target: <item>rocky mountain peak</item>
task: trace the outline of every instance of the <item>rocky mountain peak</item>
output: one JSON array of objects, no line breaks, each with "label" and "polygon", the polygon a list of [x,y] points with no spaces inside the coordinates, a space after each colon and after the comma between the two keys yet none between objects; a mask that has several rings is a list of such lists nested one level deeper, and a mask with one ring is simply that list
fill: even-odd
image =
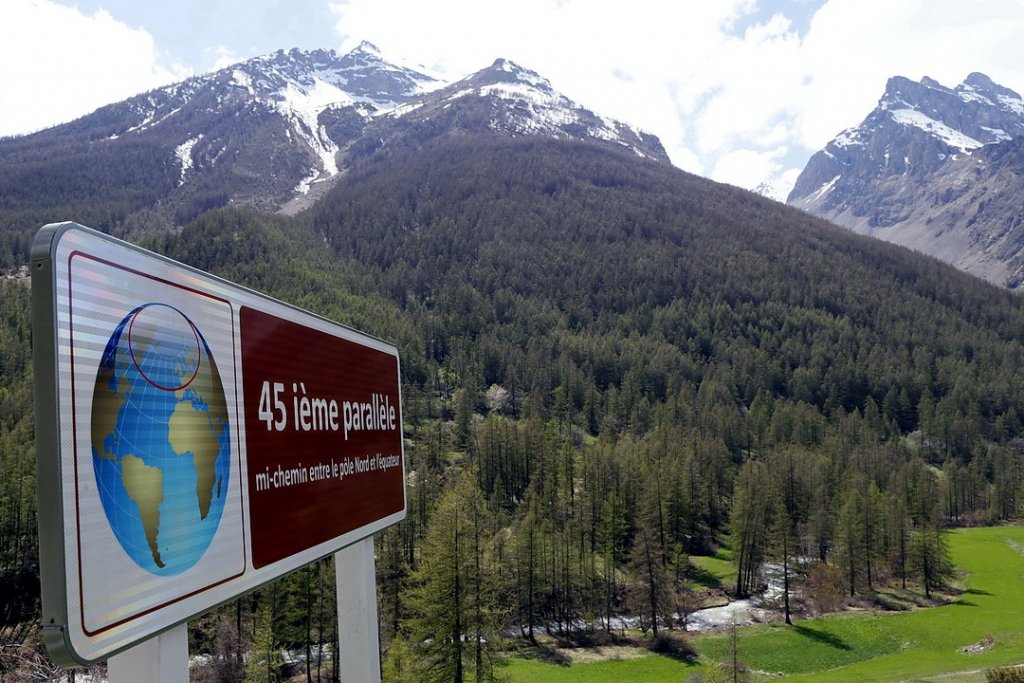
[{"label": "rocky mountain peak", "polygon": [[842,132],[811,159],[795,185],[788,201],[814,212],[850,211],[858,218],[867,218],[865,228],[882,226],[887,218],[869,215],[856,197],[863,185],[888,177],[929,173],[952,157],[970,152],[985,145],[1009,140],[1024,133],[1024,101],[1013,91],[998,85],[982,74],[974,73],[953,90],[928,77],[919,82],[900,76],[890,78],[878,105],[859,126]]},{"label": "rocky mountain peak", "polygon": [[[964,268],[1002,282],[1021,280],[985,256],[997,240],[988,238],[975,219],[981,210],[960,205],[940,220],[935,212],[969,194],[977,200],[980,178],[994,169],[988,149],[1024,135],[1024,101],[1017,92],[996,83],[982,73],[973,73],[952,89],[927,76],[918,82],[901,76],[890,78],[876,108],[858,126],[842,132],[809,160],[787,202],[844,226],[940,256]],[[1000,237],[1000,251],[1014,250]],[[970,236],[953,237],[960,229],[970,231]],[[955,186],[944,185],[955,175]],[[946,187],[936,195],[930,188]]]},{"label": "rocky mountain peak", "polygon": [[88,160],[79,172],[86,176],[124,165],[124,157],[137,160],[135,171],[123,185],[134,197],[131,211],[158,206],[162,221],[169,215],[179,224],[202,212],[229,203],[244,203],[270,210],[297,211],[312,204],[340,177],[343,167],[385,146],[418,145],[434,137],[463,132],[600,142],[646,158],[669,161],[658,138],[584,108],[555,90],[549,80],[505,58],[451,85],[419,68],[387,59],[375,45],[365,41],[350,51],[288,49],[251,59],[113,104],[73,122],[0,146],[0,162],[12,178],[62,166],[67,158]]},{"label": "rocky mountain peak", "polygon": [[556,90],[548,80],[532,70],[507,59],[497,59],[492,65],[420,100],[414,112],[402,115],[417,120],[450,118],[449,108],[458,114],[458,126],[468,129],[487,129],[515,137],[527,135],[545,136],[560,139],[594,140],[616,144],[642,157],[668,161],[664,148],[656,137],[626,124],[598,114],[575,102]]},{"label": "rocky mountain peak", "polygon": [[380,57],[381,53],[380,49],[374,44],[367,40],[362,40],[356,48],[352,52],[353,54],[357,53],[361,53],[373,55]]},{"label": "rocky mountain peak", "polygon": [[996,106],[1013,110],[1019,110],[1019,106],[1014,106],[1022,101],[1021,95],[1010,89],[996,83],[984,74],[973,71],[956,90],[966,99],[976,96],[982,97]]},{"label": "rocky mountain peak", "polygon": [[983,91],[990,90],[1002,90],[1013,93],[1009,89],[1003,88],[995,83],[985,74],[978,72],[971,72],[963,82],[961,86],[967,86],[974,89]]},{"label": "rocky mountain peak", "polygon": [[549,81],[533,71],[507,59],[499,58],[489,67],[475,74],[475,80],[494,82],[518,82],[527,83],[542,90],[549,91],[553,90]]},{"label": "rocky mountain peak", "polygon": [[253,87],[253,94],[264,96],[281,96],[291,85],[301,90],[320,88],[336,89],[339,104],[359,103],[374,110],[389,109],[423,93],[445,85],[443,81],[409,67],[395,64],[385,59],[374,45],[365,41],[349,53],[340,54],[331,49],[307,51],[296,49],[278,51],[271,56],[258,57],[227,68],[217,74],[231,73],[235,82],[243,81]]}]

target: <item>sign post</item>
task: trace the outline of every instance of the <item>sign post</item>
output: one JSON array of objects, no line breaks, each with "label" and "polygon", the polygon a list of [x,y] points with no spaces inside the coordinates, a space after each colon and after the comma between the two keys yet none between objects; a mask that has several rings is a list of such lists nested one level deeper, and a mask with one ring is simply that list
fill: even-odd
[{"label": "sign post", "polygon": [[351,680],[369,683],[379,683],[381,679],[379,659],[379,628],[375,576],[373,539],[367,538],[338,552],[335,556],[339,632],[344,629],[345,637],[339,639],[339,659],[344,672]]},{"label": "sign post", "polygon": [[71,222],[44,226],[32,246],[33,307],[40,548],[44,638],[54,660],[71,666],[110,658],[115,675],[125,680],[179,680],[181,651],[187,668],[187,620],[332,553],[338,556],[339,613],[344,614],[342,645],[360,643],[343,661],[347,670],[360,658],[373,658],[366,671],[377,670],[376,678],[353,674],[356,680],[379,680],[372,535],[406,517],[399,358],[395,346]]},{"label": "sign post", "polygon": [[110,657],[108,661],[108,683],[136,683],[140,681],[146,681],[150,683],[173,683],[189,680],[189,662],[187,624],[181,624],[168,631],[143,642],[115,656]]}]

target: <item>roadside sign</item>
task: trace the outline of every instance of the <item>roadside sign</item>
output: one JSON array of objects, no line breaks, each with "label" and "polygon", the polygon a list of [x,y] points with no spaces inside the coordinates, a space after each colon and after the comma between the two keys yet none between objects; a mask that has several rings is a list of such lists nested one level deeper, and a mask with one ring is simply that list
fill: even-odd
[{"label": "roadside sign", "polygon": [[44,226],[33,244],[33,315],[40,542],[44,636],[53,658],[63,663],[87,664],[115,654],[293,570],[335,552],[403,519],[406,508],[398,352],[392,345],[72,222]]}]

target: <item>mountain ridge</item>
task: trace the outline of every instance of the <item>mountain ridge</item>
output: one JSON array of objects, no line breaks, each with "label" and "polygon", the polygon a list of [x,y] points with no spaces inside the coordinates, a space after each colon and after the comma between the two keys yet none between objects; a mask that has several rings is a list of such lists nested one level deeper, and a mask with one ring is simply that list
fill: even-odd
[{"label": "mountain ridge", "polygon": [[[122,224],[121,233],[131,234],[180,225],[203,211],[230,204],[250,204],[262,210],[294,212],[314,202],[343,169],[349,154],[369,153],[395,135],[447,127],[456,113],[463,123],[476,119],[473,129],[508,135],[537,135],[570,139],[589,139],[634,149],[639,154],[668,161],[661,143],[653,136],[590,111],[561,95],[540,75],[504,59],[452,84],[421,71],[387,61],[376,47],[366,41],[344,55],[331,50],[280,50],[110,104],[72,122],[25,136],[0,140],[0,162],[8,192],[0,188],[0,199],[9,210],[30,210],[19,222],[25,227],[52,219],[38,209],[60,210],[93,222]],[[97,221],[89,215],[96,183],[83,182],[83,177],[108,178],[127,189],[123,198]]]},{"label": "mountain ridge", "polygon": [[[860,125],[841,132],[809,160],[788,198],[788,203],[858,232],[930,253],[960,268],[998,284],[1016,288],[1024,281],[1024,228],[1020,227],[1020,204],[1013,199],[1013,188],[1020,189],[1020,181],[1005,171],[1010,156],[1024,162],[1019,146],[1010,143],[1024,135],[1024,98],[976,71],[953,89],[925,76],[919,83],[901,76],[890,78],[878,104]],[[990,162],[995,159],[1003,159],[998,166]]]}]

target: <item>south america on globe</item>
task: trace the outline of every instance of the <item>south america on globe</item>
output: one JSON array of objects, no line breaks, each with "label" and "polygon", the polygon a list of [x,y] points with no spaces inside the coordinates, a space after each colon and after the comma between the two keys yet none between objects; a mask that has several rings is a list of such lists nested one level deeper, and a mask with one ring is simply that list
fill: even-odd
[{"label": "south america on globe", "polygon": [[230,472],[230,424],[223,385],[210,347],[196,325],[178,309],[162,303],[147,303],[129,312],[114,329],[102,354],[93,392],[91,435],[94,472],[105,515],[121,547],[141,567],[159,576],[173,576],[188,570],[205,554],[218,528],[224,510]]}]

